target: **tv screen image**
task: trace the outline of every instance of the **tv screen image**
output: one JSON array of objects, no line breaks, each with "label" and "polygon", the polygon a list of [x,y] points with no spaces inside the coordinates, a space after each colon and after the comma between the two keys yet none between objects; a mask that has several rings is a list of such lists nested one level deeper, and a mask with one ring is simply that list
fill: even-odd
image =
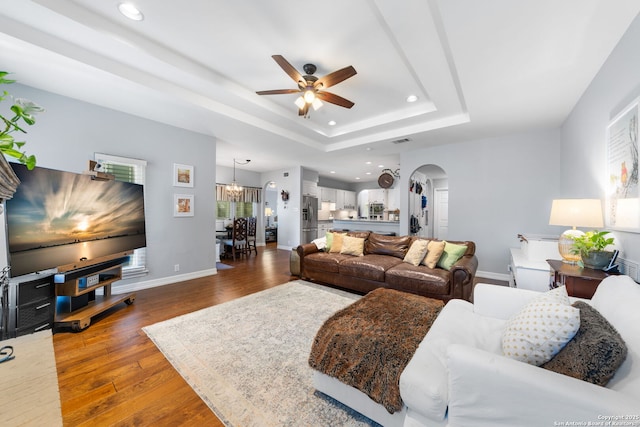
[{"label": "tv screen image", "polygon": [[126,182],[93,180],[92,176],[38,167],[30,171],[22,164],[12,163],[13,168],[21,182],[12,199],[6,201],[6,212],[8,247],[12,277],[78,263],[82,266],[90,265],[91,260],[118,254],[146,246],[143,186]]}]

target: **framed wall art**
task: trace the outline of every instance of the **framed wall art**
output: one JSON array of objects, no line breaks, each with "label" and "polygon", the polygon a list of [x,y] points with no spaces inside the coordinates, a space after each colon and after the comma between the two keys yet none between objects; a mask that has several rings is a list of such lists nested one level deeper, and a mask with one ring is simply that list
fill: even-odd
[{"label": "framed wall art", "polygon": [[194,195],[188,194],[174,194],[174,217],[190,217],[194,216]]},{"label": "framed wall art", "polygon": [[173,186],[182,187],[194,187],[194,166],[174,163],[173,168]]},{"label": "framed wall art", "polygon": [[605,224],[608,229],[640,233],[640,188],[638,184],[638,121],[640,109],[640,98],[637,98],[610,121],[607,131],[607,179],[605,211]]}]

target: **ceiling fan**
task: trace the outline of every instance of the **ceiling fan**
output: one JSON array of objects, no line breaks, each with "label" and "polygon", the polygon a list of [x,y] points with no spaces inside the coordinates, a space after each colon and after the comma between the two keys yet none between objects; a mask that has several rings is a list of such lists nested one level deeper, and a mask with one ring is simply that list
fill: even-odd
[{"label": "ceiling fan", "polygon": [[301,96],[295,102],[299,109],[299,115],[308,118],[309,108],[312,105],[315,111],[322,105],[321,100],[346,108],[352,108],[354,103],[344,98],[323,90],[341,82],[355,75],[356,71],[353,66],[346,67],[319,78],[313,75],[316,71],[316,66],[313,64],[304,64],[303,69],[306,74],[303,76],[281,55],[273,55],[272,57],[276,62],[298,85],[298,89],[285,89],[261,91],[255,92],[259,95],[289,94],[300,93]]}]

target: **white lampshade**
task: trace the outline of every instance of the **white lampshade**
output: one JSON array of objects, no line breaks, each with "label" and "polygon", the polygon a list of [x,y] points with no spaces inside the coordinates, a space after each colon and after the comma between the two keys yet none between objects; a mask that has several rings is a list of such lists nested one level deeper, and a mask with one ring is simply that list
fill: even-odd
[{"label": "white lampshade", "polygon": [[585,234],[575,227],[583,227],[598,228],[603,227],[602,203],[600,199],[555,199],[552,203],[549,225],[568,226],[573,228],[563,232],[558,241],[558,247],[560,254],[565,262],[574,264],[581,260],[580,254],[571,254],[571,248],[573,244],[573,238]]},{"label": "white lampshade", "polygon": [[579,227],[584,227],[599,228],[603,226],[602,204],[600,199],[555,199],[552,203],[549,225],[570,226],[574,228]]}]

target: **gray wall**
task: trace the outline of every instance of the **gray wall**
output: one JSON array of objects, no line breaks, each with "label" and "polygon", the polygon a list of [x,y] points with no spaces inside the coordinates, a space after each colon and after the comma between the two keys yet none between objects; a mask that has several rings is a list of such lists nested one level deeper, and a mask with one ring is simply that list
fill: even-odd
[{"label": "gray wall", "polygon": [[[607,126],[611,120],[633,100],[640,96],[640,21],[640,17],[636,17],[629,29],[585,92],[562,128],[562,169],[559,184],[562,195],[568,197],[589,197],[605,199]],[[614,231],[622,246],[624,258],[640,263],[640,234]]]},{"label": "gray wall", "polygon": [[[37,156],[39,166],[80,173],[87,169],[87,162],[97,152],[146,160],[148,162],[145,191],[145,204],[147,235],[147,262],[149,273],[146,277],[119,282],[116,286],[125,289],[134,281],[141,287],[153,286],[215,273],[215,192],[216,154],[214,138],[176,128],[21,85],[15,84],[9,89],[14,96],[30,99],[44,107],[47,111],[39,115],[36,124],[28,129],[26,151]],[[172,187],[173,162],[194,166],[194,188]],[[173,193],[194,194],[194,217],[173,218]],[[173,271],[176,264],[180,266],[179,272]],[[1,240],[5,241],[3,228]]]},{"label": "gray wall", "polygon": [[[414,170],[425,164],[432,164],[442,167],[449,179],[449,230],[448,235],[451,240],[471,240],[476,243],[479,262],[479,271],[486,277],[503,278],[507,271],[510,247],[518,247],[517,233],[551,234],[557,232],[548,223],[551,202],[558,194],[558,180],[560,164],[560,130],[550,130],[484,139],[408,152],[401,155],[401,169],[400,188],[409,188],[409,178]],[[407,234],[409,225],[407,215],[401,215],[400,227],[401,233]],[[408,206],[409,193],[402,191],[400,195],[401,206]]]}]

